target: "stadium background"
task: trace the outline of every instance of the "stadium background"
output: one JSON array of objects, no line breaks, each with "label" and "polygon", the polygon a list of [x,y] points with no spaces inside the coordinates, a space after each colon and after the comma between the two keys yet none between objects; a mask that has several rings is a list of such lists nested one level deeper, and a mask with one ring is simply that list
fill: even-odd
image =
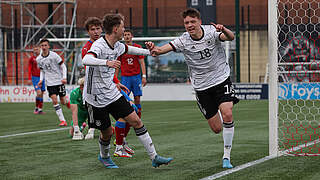
[{"label": "stadium background", "polygon": [[[0,113],[1,117],[0,138],[0,175],[5,179],[103,179],[107,177],[111,179],[119,179],[119,172],[106,171],[96,160],[96,140],[88,141],[74,142],[67,138],[68,129],[57,128],[56,116],[51,104],[47,101],[44,108],[47,114],[43,116],[32,115],[33,103],[22,103],[33,101],[35,96],[32,86],[26,85],[27,75],[27,62],[31,53],[32,45],[44,37],[53,38],[52,33],[59,38],[83,38],[87,37],[83,24],[87,17],[92,16],[100,17],[109,12],[119,12],[126,16],[125,26],[134,30],[136,37],[177,36],[184,32],[180,12],[187,7],[194,7],[200,10],[205,24],[211,21],[224,24],[235,32],[239,27],[238,48],[235,39],[229,46],[229,59],[232,70],[231,76],[236,88],[238,97],[245,99],[248,93],[252,99],[259,97],[251,92],[260,92],[259,99],[268,99],[268,84],[265,85],[268,57],[268,2],[276,2],[272,0],[123,0],[114,1],[78,0],[0,0]],[[273,74],[285,76],[278,79],[280,83],[278,95],[275,90],[272,97],[267,100],[250,100],[242,101],[234,107],[234,115],[237,129],[233,149],[233,161],[236,168],[231,170],[232,174],[226,174],[221,165],[220,153],[222,145],[221,135],[211,133],[194,100],[194,94],[190,84],[186,83],[187,75],[184,62],[175,58],[181,55],[165,56],[165,60],[156,59],[157,64],[151,64],[149,57],[145,60],[148,64],[148,84],[145,88],[143,97],[154,98],[149,101],[142,99],[144,110],[143,120],[149,129],[161,152],[176,158],[174,164],[159,170],[150,168],[149,160],[145,158],[143,149],[132,133],[129,142],[135,145],[137,156],[131,160],[114,160],[121,165],[121,179],[128,179],[197,179],[213,175],[227,175],[224,179],[319,179],[319,132],[320,106],[319,102],[320,60],[320,25],[319,21],[320,7],[320,0],[277,0],[280,20],[269,29],[278,30],[279,36],[274,42],[278,54],[281,58],[278,63],[284,63],[284,71],[290,71],[293,65],[299,64],[300,72],[286,77],[281,69]],[[68,92],[75,87],[74,82],[81,73],[81,60],[76,57],[84,42],[52,42],[53,49],[61,54],[68,67]],[[292,154],[302,157],[270,156],[270,139],[280,142],[277,150],[289,150],[298,147],[298,151],[293,150]],[[65,109],[66,120],[71,121],[71,112]],[[275,133],[269,129],[279,130],[279,137],[271,138]],[[270,121],[273,115],[278,116],[279,121]],[[299,147],[314,140],[317,141],[311,145]],[[271,109],[278,109],[280,114],[272,113]],[[272,107],[271,100],[280,102]],[[235,16],[239,19],[239,26],[236,26]],[[239,15],[235,8],[238,1]],[[272,126],[271,122],[280,126],[279,128]],[[72,153],[76,148],[80,153]],[[45,28],[51,29],[51,35]],[[307,72],[311,69],[311,77]],[[31,11],[36,17],[30,16]],[[156,41],[160,44],[166,41]],[[88,166],[93,173],[88,172]],[[52,18],[47,19],[52,13]],[[179,101],[167,101],[174,99]]]},{"label": "stadium background", "polygon": [[[1,15],[0,26],[1,30],[0,41],[1,42],[0,49],[1,53],[0,58],[1,66],[1,85],[21,85],[26,83],[28,71],[27,65],[31,50],[32,44],[37,43],[42,37],[53,38],[52,34],[48,33],[47,28],[58,38],[64,38],[69,37],[74,38],[88,37],[84,28],[84,21],[91,16],[96,16],[102,18],[105,13],[112,12],[117,12],[122,13],[125,17],[125,27],[133,30],[136,37],[144,37],[179,36],[184,30],[183,23],[180,12],[187,7],[194,7],[200,10],[202,14],[203,24],[207,24],[212,21],[223,24],[235,32],[236,27],[235,14],[235,0],[229,0],[219,1],[165,0],[160,1],[152,0],[133,0],[107,1],[89,0],[91,1],[79,0],[75,1],[71,0],[66,1],[52,0],[29,0],[19,1],[1,0]],[[240,1],[239,8],[239,25],[240,31],[239,36],[240,40],[239,45],[240,64],[237,66],[236,55],[236,41],[233,41],[230,46],[230,62],[232,70],[232,80],[235,82],[252,82],[257,83],[264,82],[266,74],[267,56],[267,0],[260,1],[252,0]],[[187,76],[185,63],[180,59],[172,59],[172,57],[168,57],[164,60],[158,61],[159,65],[153,64],[157,67],[155,76],[148,76],[148,82],[163,83],[183,83],[187,81]],[[68,84],[74,84],[76,78],[81,75],[76,73],[72,76],[72,68],[76,58],[75,53],[72,49],[81,48],[83,42],[70,43],[69,47],[64,49],[59,43],[53,43],[53,49],[61,53],[60,55],[65,59],[68,70]],[[40,22],[47,22],[40,28]],[[73,32],[69,35],[70,28]],[[154,67],[150,64],[149,69]],[[74,16],[74,25],[72,26],[73,20]],[[32,11],[34,16],[30,15]],[[147,66],[149,64],[146,58]],[[51,18],[47,19],[51,14]]]}]

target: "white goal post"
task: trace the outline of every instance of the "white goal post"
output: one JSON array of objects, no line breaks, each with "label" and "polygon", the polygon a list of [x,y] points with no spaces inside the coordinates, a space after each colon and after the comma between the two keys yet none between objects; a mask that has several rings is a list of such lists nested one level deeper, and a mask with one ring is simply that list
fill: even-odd
[{"label": "white goal post", "polygon": [[294,156],[316,156],[320,155],[320,89],[320,43],[319,28],[320,16],[318,12],[320,11],[320,0],[268,0],[268,34],[269,66],[268,70],[269,80],[269,156],[287,155]]},{"label": "white goal post", "polygon": [[268,7],[268,36],[269,43],[268,41],[269,59],[269,68],[268,66],[269,74],[269,129],[269,155],[273,156],[277,156],[278,154],[278,116],[277,118],[278,110],[278,105],[277,101],[278,97],[277,70],[277,59],[278,61],[277,54],[277,0],[269,0]]}]

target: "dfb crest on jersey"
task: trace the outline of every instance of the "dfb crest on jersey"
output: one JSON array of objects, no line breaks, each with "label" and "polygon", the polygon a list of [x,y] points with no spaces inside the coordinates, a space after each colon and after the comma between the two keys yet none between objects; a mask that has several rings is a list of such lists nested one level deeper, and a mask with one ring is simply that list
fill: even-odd
[{"label": "dfb crest on jersey", "polygon": [[96,120],[95,124],[96,122],[96,126],[101,126],[101,121],[100,120]]}]

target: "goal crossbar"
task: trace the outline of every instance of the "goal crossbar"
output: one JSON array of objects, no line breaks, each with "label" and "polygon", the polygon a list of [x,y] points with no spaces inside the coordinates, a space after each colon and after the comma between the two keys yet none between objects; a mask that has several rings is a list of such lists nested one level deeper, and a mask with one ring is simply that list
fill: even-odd
[{"label": "goal crossbar", "polygon": [[[156,41],[169,40],[173,40],[177,38],[178,37],[133,37],[132,41]],[[47,39],[51,42],[84,42],[89,40],[89,38],[49,38]]]}]

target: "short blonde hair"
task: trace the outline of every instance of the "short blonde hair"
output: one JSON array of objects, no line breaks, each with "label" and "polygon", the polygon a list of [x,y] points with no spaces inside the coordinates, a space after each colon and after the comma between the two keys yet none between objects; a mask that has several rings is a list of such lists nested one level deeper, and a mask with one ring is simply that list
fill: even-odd
[{"label": "short blonde hair", "polygon": [[78,85],[81,85],[79,86],[84,85],[84,78],[80,78],[79,80],[78,78]]}]

